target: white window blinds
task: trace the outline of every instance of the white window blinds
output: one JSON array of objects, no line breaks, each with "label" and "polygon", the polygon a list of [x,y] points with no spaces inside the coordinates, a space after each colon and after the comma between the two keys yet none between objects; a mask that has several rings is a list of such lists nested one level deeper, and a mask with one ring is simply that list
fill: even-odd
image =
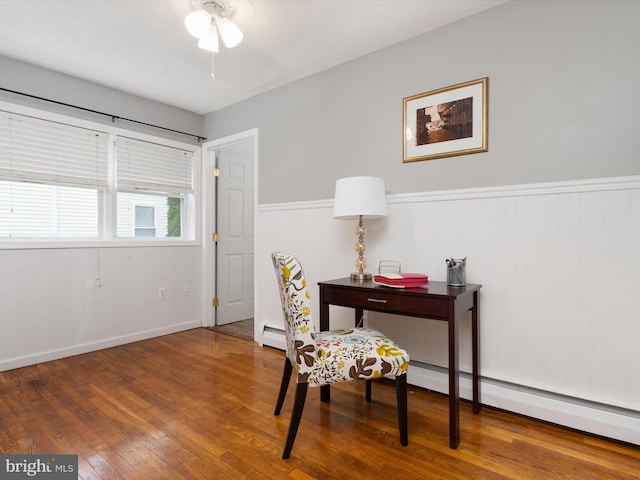
[{"label": "white window blinds", "polygon": [[108,135],[102,132],[6,112],[0,110],[0,180],[78,187],[107,189],[107,147]]},{"label": "white window blinds", "polygon": [[118,191],[129,192],[150,192],[180,195],[193,193],[193,162],[194,152],[181,149],[123,137],[118,137],[116,146],[117,184]]}]

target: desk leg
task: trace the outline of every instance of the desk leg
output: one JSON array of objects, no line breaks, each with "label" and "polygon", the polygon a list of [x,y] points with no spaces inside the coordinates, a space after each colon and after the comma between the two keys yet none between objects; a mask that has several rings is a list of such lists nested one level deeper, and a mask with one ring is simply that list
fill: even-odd
[{"label": "desk leg", "polygon": [[[320,331],[325,331],[329,330],[329,304],[324,301],[322,288],[320,288]],[[330,385],[324,385],[320,387],[320,396],[321,402],[328,402],[330,399]]]},{"label": "desk leg", "polygon": [[321,402],[326,402],[330,401],[330,386],[328,385],[324,385],[320,387],[320,398]]},{"label": "desk leg", "polygon": [[458,354],[458,325],[454,303],[450,301],[449,310],[448,332],[449,366],[449,415],[450,437],[450,448],[455,449],[458,447],[460,440],[459,417],[459,377]]},{"label": "desk leg", "polygon": [[[329,331],[329,304],[321,301],[320,306],[320,320],[319,331]],[[322,290],[321,295],[322,297]]]},{"label": "desk leg", "polygon": [[473,386],[473,413],[475,414],[480,413],[481,408],[479,382],[480,381],[479,372],[480,363],[479,356],[479,317],[478,319],[479,299],[477,290],[474,294],[474,305],[471,310],[472,314],[472,337],[473,371],[473,376],[472,380]]}]

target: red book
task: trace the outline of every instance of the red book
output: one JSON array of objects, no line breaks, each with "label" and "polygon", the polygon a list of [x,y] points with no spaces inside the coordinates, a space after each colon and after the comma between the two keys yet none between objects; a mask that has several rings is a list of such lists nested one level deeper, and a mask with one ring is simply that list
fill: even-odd
[{"label": "red book", "polygon": [[428,275],[417,273],[386,273],[373,276],[373,283],[396,288],[408,288],[424,286],[428,284]]}]

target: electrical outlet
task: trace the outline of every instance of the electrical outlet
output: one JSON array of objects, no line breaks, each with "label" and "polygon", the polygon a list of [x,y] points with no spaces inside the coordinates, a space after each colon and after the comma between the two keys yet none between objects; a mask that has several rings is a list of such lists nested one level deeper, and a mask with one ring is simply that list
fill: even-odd
[{"label": "electrical outlet", "polygon": [[184,293],[189,293],[189,286],[187,285],[185,285],[184,289]]},{"label": "electrical outlet", "polygon": [[161,287],[159,290],[159,300],[164,300],[165,298],[166,292],[164,287]]}]

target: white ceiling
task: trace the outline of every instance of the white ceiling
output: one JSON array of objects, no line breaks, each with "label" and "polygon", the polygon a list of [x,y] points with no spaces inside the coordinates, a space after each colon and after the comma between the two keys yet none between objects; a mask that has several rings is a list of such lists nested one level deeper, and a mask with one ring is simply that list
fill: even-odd
[{"label": "white ceiling", "polygon": [[210,78],[211,54],[196,47],[197,41],[184,29],[183,18],[197,7],[197,0],[0,0],[0,55],[11,57],[201,114],[205,114],[423,33],[503,3],[508,0],[230,0],[236,9],[232,19],[244,32],[244,41],[233,49],[221,48],[215,59],[215,81]]}]

